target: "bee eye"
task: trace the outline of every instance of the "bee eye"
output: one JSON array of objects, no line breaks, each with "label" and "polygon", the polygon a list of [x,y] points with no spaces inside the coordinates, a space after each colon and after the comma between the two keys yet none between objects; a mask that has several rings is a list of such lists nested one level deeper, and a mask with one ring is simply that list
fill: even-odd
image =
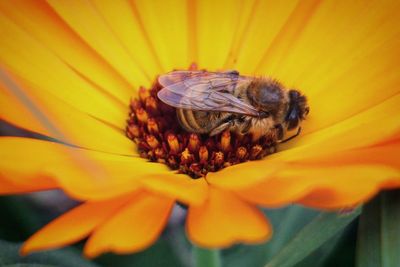
[{"label": "bee eye", "polygon": [[270,113],[265,111],[261,111],[259,114],[260,117],[262,118],[266,118],[270,116]]}]

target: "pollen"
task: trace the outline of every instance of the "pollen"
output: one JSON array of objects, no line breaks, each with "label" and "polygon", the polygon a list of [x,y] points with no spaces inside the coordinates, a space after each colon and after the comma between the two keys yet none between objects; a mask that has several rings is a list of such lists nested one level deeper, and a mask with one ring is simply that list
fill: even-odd
[{"label": "pollen", "polygon": [[257,160],[275,152],[275,143],[271,142],[270,137],[265,136],[254,142],[251,135],[238,135],[232,132],[225,131],[218,135],[212,136],[186,132],[180,125],[177,119],[176,110],[160,101],[157,96],[158,91],[163,88],[156,81],[149,90],[143,87],[139,88],[138,96],[131,99],[130,104],[130,112],[128,116],[126,130],[126,136],[137,144],[137,148],[140,156],[154,162],[168,165],[171,169],[181,173],[187,174],[193,178],[205,177],[208,172],[214,172],[233,165],[252,160]]}]

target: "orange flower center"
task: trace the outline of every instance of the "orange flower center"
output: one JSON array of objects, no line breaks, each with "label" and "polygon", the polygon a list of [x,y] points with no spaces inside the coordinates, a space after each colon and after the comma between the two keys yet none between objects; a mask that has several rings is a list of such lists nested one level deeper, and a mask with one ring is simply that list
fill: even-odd
[{"label": "orange flower center", "polygon": [[167,105],[160,101],[157,96],[157,92],[163,87],[156,81],[150,89],[142,87],[139,89],[138,98],[131,99],[129,117],[127,121],[126,136],[136,143],[141,157],[149,159],[151,161],[167,164],[170,168],[179,172],[187,174],[194,178],[204,177],[209,172],[214,172],[228,166],[251,160],[257,160],[276,151],[276,142],[265,136],[253,142],[251,135],[238,135],[229,131],[213,136],[190,133],[184,130],[180,125],[178,121],[175,108]]}]

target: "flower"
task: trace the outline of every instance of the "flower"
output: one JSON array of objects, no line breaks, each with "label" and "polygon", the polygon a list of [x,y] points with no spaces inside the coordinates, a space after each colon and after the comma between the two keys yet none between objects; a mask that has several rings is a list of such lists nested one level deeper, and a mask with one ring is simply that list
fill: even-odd
[{"label": "flower", "polygon": [[[11,194],[59,188],[83,203],[46,226],[31,237],[22,248],[23,253],[68,245],[88,236],[84,253],[91,258],[107,250],[122,253],[142,250],[152,244],[165,226],[174,203],[178,201],[188,206],[186,229],[192,242],[204,247],[225,247],[237,242],[255,243],[268,239],[272,230],[257,205],[271,207],[295,203],[322,209],[338,209],[360,205],[382,189],[400,187],[400,121],[397,116],[400,104],[399,45],[400,38],[399,3],[395,1],[382,3],[378,1],[363,2],[311,1],[289,1],[283,4],[265,2],[157,1],[90,1],[86,2],[54,1],[0,1],[0,27],[2,34],[0,57],[3,70],[0,94],[1,119],[21,127],[55,139],[61,142],[14,137],[1,137],[0,194]],[[270,76],[302,90],[307,96],[312,110],[300,137],[280,146],[278,152],[261,160],[238,164],[207,175],[207,179],[192,179],[169,170],[167,166],[139,158],[136,147],[124,134],[129,99],[141,85],[148,87],[156,75],[173,69],[186,68],[192,61],[209,70],[236,69],[245,74]]]}]

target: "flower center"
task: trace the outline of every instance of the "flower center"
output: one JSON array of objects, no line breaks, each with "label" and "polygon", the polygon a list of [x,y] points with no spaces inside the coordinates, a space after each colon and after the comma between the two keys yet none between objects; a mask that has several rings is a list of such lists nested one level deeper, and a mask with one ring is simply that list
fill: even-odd
[{"label": "flower center", "polygon": [[265,136],[261,137],[257,141],[253,141],[251,134],[241,135],[228,131],[212,136],[206,134],[202,135],[185,131],[181,126],[177,118],[176,109],[160,101],[156,94],[163,88],[156,80],[149,90],[143,87],[139,88],[138,97],[131,100],[129,117],[127,121],[126,136],[136,143],[141,157],[149,159],[151,161],[166,164],[172,169],[187,174],[193,178],[203,177],[209,172],[214,172],[226,167],[246,161],[259,159],[276,151],[276,142],[269,137]]}]

